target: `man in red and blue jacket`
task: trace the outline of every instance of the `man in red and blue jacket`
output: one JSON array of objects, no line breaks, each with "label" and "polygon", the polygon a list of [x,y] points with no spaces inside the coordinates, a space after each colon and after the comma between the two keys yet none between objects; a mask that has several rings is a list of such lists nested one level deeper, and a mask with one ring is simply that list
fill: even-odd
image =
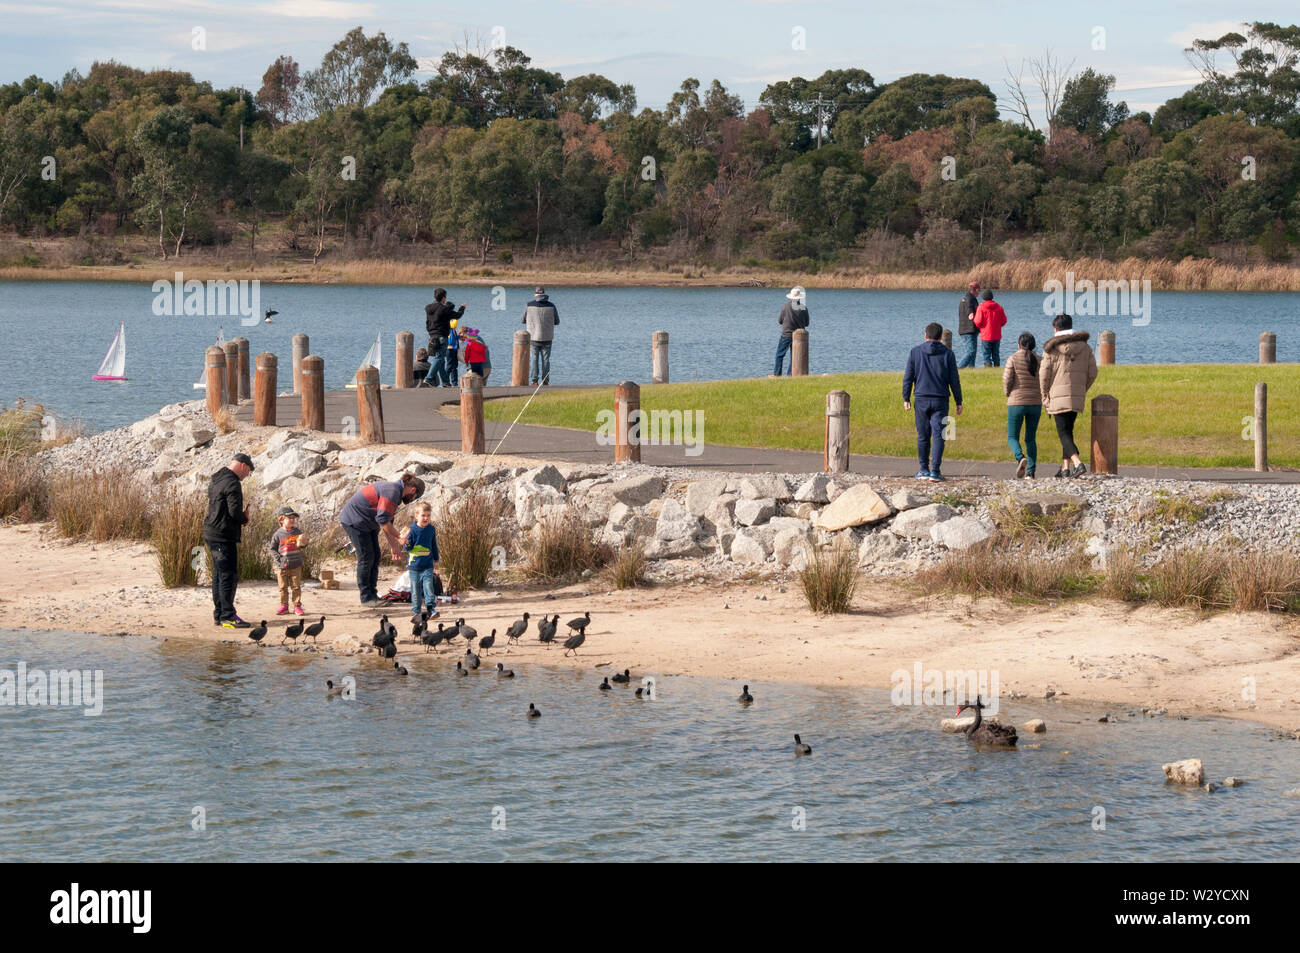
[{"label": "man in red and blue jacket", "polygon": [[347,501],[338,516],[357,554],[357,582],[361,604],[365,606],[385,606],[378,596],[378,571],[381,555],[379,537],[381,528],[387,538],[391,555],[395,561],[406,561],[403,544],[393,522],[398,507],[404,503],[410,503],[425,493],[424,481],[409,474],[403,474],[400,481],[376,481],[365,485]]}]

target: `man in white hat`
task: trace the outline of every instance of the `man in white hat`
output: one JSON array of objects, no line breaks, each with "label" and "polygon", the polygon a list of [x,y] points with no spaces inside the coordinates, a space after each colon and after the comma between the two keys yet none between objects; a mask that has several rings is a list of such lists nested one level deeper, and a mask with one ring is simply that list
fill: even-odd
[{"label": "man in white hat", "polygon": [[809,325],[809,313],[806,306],[806,292],[802,286],[794,286],[786,296],[787,300],[782,309],[779,319],[781,330],[775,362],[774,376],[782,376],[783,366],[787,364],[786,357],[791,348],[793,331],[800,329],[806,329]]}]

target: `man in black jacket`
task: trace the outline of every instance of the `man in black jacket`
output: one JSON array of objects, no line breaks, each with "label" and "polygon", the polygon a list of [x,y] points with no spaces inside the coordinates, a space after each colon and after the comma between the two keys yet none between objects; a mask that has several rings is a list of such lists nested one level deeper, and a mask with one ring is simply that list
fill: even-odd
[{"label": "man in black jacket", "polygon": [[450,368],[447,362],[456,360],[454,355],[449,356],[448,341],[451,320],[461,318],[466,310],[464,304],[457,309],[447,299],[447,291],[442,288],[436,288],[434,295],[435,301],[426,306],[426,326],[429,336],[429,368],[428,375],[425,379],[430,386],[450,386]]},{"label": "man in black jacket", "polygon": [[243,502],[241,483],[254,469],[250,457],[243,453],[236,453],[228,467],[223,467],[214,474],[210,482],[208,494],[209,504],[202,535],[211,555],[213,571],[212,586],[215,624],[228,628],[248,628],[249,624],[235,613],[234,602],[238,581],[237,550],[242,534],[242,526],[248,522],[248,511]]},{"label": "man in black jacket", "polygon": [[974,367],[978,345],[978,329],[972,320],[979,305],[978,297],[980,286],[978,282],[973,281],[968,284],[968,289],[959,302],[959,312],[958,333],[965,340],[966,351],[959,364],[959,368]]}]

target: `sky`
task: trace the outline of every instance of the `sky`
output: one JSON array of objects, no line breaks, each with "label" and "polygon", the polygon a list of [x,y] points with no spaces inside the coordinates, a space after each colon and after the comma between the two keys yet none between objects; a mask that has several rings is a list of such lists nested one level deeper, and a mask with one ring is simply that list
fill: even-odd
[{"label": "sky", "polygon": [[[370,35],[381,30],[426,65],[457,46],[483,47],[502,42],[523,49],[537,66],[569,76],[595,72],[636,87],[639,105],[661,108],[686,77],[720,81],[753,108],[766,84],[794,76],[815,77],[828,69],[863,68],[880,84],[916,71],[982,79],[1003,100],[1007,70],[1047,49],[1077,71],[1089,66],[1117,77],[1117,93],[1134,111],[1151,110],[1198,82],[1182,51],[1194,38],[1217,37],[1240,26],[1223,3],[1158,0],[1080,3],[931,0],[886,3],[815,0],[484,0],[471,4],[402,0],[33,0],[27,4],[0,0],[0,83],[36,75],[55,82],[73,67],[86,72],[93,61],[114,59],[135,67],[186,70],[218,87],[245,86],[257,89],[266,66],[283,53],[293,56],[305,70],[317,66],[325,50],[358,24]],[[1268,3],[1231,11],[1248,21],[1296,22],[1300,17],[1295,3]]]}]

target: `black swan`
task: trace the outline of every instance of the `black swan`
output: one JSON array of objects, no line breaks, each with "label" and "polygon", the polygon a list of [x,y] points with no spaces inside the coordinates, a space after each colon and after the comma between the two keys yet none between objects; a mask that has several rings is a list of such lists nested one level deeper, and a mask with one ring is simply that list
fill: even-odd
[{"label": "black swan", "polygon": [[972,743],[990,746],[1010,747],[1017,745],[1018,737],[1015,728],[1011,726],[1003,726],[995,721],[983,721],[982,710],[985,706],[978,695],[974,702],[959,706],[957,714],[972,708],[975,712],[975,722],[963,731]]}]

